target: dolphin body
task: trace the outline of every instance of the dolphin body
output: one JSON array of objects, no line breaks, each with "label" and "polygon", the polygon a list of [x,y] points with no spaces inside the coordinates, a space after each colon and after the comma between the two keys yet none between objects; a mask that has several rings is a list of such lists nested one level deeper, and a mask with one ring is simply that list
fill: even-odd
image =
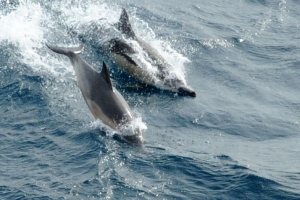
[{"label": "dolphin body", "polygon": [[[53,46],[46,44],[48,48],[57,53],[65,55],[69,58],[74,69],[78,85],[85,100],[88,106],[94,117],[101,120],[105,124],[113,129],[123,131],[122,127],[130,124],[133,120],[131,110],[129,106],[122,96],[112,85],[109,74],[108,69],[105,63],[103,61],[103,67],[101,73],[96,72],[93,68],[88,65],[81,57],[76,54],[79,53],[83,50],[83,46],[77,47],[66,48]],[[143,141],[141,132],[139,128],[137,128],[134,130],[130,129],[121,136],[128,142],[136,144],[141,144]]]},{"label": "dolphin body", "polygon": [[126,39],[131,39],[137,42],[143,50],[148,59],[149,63],[157,69],[155,73],[152,72],[146,69],[146,67],[142,65],[139,59],[136,55],[136,52],[130,43],[127,42],[123,39],[114,38],[108,42],[108,49],[110,56],[115,63],[131,75],[138,79],[145,84],[176,92],[180,94],[187,95],[194,97],[197,95],[194,90],[186,85],[183,80],[179,79],[178,77],[170,76],[169,70],[171,66],[152,46],[137,36],[135,34],[132,29],[127,12],[123,8],[118,24],[117,22],[116,27],[122,34],[124,34]]}]

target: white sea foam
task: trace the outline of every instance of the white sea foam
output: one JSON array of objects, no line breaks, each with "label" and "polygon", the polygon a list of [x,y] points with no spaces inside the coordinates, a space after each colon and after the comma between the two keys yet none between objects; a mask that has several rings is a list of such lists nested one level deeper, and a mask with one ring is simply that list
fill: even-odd
[{"label": "white sea foam", "polygon": [[[66,64],[61,62],[63,61],[49,58],[53,56],[48,54],[49,51],[45,48],[45,44],[47,41],[47,35],[50,31],[49,28],[52,22],[50,18],[40,4],[23,0],[25,1],[21,1],[17,8],[6,15],[0,18],[0,26],[2,30],[6,30],[0,32],[0,41],[10,43],[18,49],[21,56],[17,53],[15,59],[25,64],[29,67],[36,72],[42,73],[43,71],[51,75],[63,77],[64,74],[72,73],[72,68],[70,68],[70,63]],[[48,27],[45,26],[46,23]]]},{"label": "white sea foam", "polygon": [[142,131],[147,129],[147,127],[145,123],[143,122],[141,117],[138,116],[134,118],[132,122],[124,125],[120,128],[121,135],[126,136],[130,135],[134,135],[135,134],[135,130],[139,129],[140,130]]},{"label": "white sea foam", "polygon": [[43,31],[39,24],[41,20],[42,16],[42,9],[39,4],[29,3],[31,2],[26,2],[21,1],[17,9],[0,18],[0,26],[2,31],[0,33],[0,42],[7,42],[11,43],[19,48],[22,56],[20,59],[23,59],[28,64],[32,63],[39,62],[40,57],[35,50],[38,48],[41,48],[43,41],[44,37],[43,36]]},{"label": "white sea foam", "polygon": [[190,62],[190,60],[182,54],[179,53],[166,41],[161,40],[157,38],[153,30],[149,27],[148,23],[138,18],[137,16],[133,15],[134,16],[130,16],[130,21],[136,34],[144,40],[146,41],[158,51],[165,59],[170,65],[171,68],[167,70],[169,70],[170,78],[173,76],[180,79],[181,80],[186,84],[186,78],[185,80],[186,71],[185,64]]},{"label": "white sea foam", "polygon": [[107,125],[102,122],[102,121],[98,119],[88,124],[88,127],[92,129],[94,129],[98,128],[102,131],[106,133],[107,136],[111,137],[115,135],[116,134],[123,136],[134,135],[134,130],[138,129],[142,131],[146,130],[147,128],[147,127],[144,121],[143,123],[141,116],[136,116],[131,123],[126,124],[121,127],[120,127],[118,131],[113,129]]}]

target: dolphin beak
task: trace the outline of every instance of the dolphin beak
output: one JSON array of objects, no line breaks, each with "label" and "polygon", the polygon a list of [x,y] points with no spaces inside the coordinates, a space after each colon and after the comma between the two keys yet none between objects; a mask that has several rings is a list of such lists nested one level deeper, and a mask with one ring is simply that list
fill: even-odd
[{"label": "dolphin beak", "polygon": [[196,97],[196,94],[194,90],[185,86],[183,86],[178,89],[179,94],[188,95],[194,97]]}]

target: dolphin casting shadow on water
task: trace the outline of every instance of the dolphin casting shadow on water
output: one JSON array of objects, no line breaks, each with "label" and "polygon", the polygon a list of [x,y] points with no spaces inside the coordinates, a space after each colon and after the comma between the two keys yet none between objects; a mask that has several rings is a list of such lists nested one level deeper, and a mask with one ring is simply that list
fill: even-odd
[{"label": "dolphin casting shadow on water", "polygon": [[148,59],[145,59],[158,71],[154,73],[147,70],[140,58],[136,55],[137,53],[131,44],[125,41],[124,39],[114,38],[108,42],[108,53],[113,61],[120,67],[130,74],[138,79],[145,84],[176,92],[183,95],[188,95],[196,98],[196,94],[194,90],[185,84],[185,82],[176,76],[171,76],[169,71],[171,67],[169,63],[149,44],[140,38],[133,32],[129,19],[128,15],[125,9],[123,9],[118,23],[116,24],[116,28],[127,38],[136,41],[140,46],[143,50]]},{"label": "dolphin casting shadow on water", "polygon": [[[88,65],[81,57],[76,54],[80,53],[83,49],[83,46],[77,47],[72,47],[66,48],[53,46],[46,44],[48,48],[57,53],[65,55],[69,58],[75,71],[77,82],[83,96],[90,110],[96,119],[100,119],[103,123],[112,128],[121,132],[121,134],[123,130],[124,136],[122,133],[122,136],[127,142],[137,144],[142,144],[143,140],[141,132],[139,128],[132,129],[130,125],[133,120],[131,109],[123,97],[112,85],[107,67],[103,61],[103,67],[101,73],[96,72],[93,68]],[[124,133],[125,130],[128,131]],[[123,127],[127,127],[126,129]]]}]

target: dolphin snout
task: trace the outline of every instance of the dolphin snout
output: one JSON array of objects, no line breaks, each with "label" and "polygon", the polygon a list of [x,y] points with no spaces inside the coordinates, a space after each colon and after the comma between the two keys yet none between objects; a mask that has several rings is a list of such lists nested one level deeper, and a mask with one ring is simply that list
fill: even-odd
[{"label": "dolphin snout", "polygon": [[178,91],[180,94],[187,95],[194,97],[196,97],[196,94],[194,90],[190,88],[183,86],[181,87],[179,87]]}]

